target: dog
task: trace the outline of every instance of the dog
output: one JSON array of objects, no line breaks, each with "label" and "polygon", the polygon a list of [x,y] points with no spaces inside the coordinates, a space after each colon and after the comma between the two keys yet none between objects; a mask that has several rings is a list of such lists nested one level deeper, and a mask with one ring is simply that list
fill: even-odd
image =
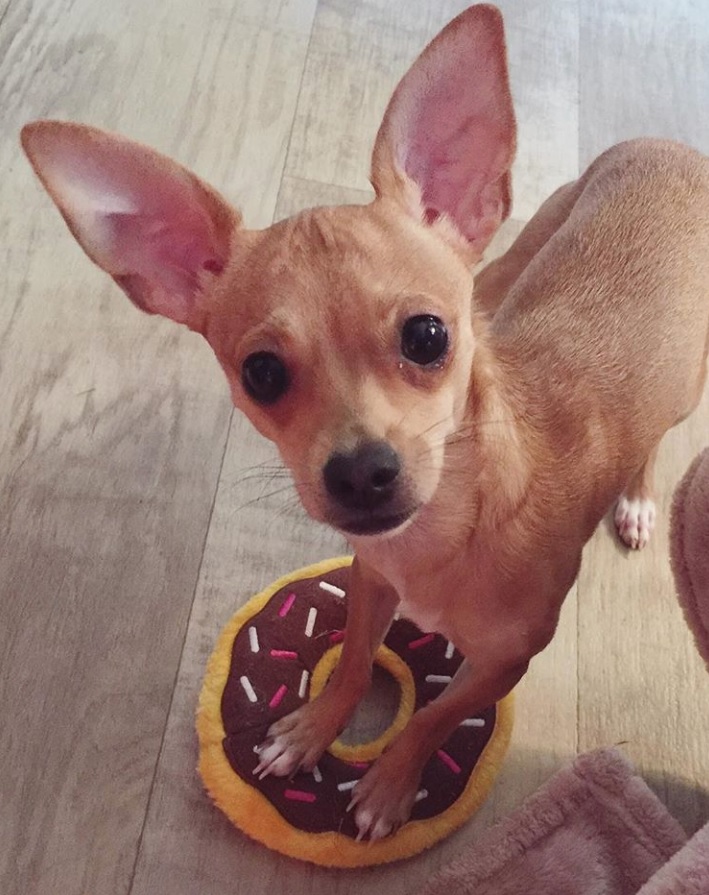
[{"label": "dog", "polygon": [[360,838],[381,839],[408,820],[424,763],[464,719],[507,695],[553,636],[562,603],[578,574],[583,546],[614,503],[619,534],[632,549],[644,546],[653,527],[652,470],[661,436],[696,408],[705,383],[709,326],[709,162],[697,152],[669,141],[635,140],[607,150],[584,174],[549,198],[506,254],[474,275],[475,265],[510,210],[516,126],[508,79],[502,18],[493,6],[477,5],[460,14],[429,45],[400,82],[387,108],[374,146],[371,177],[376,197],[366,206],[314,208],[258,232],[244,227],[239,213],[192,173],[144,146],[80,124],[42,121],[25,126],[21,140],[31,163],[80,244],[140,309],[183,323],[206,338],[227,376],[234,403],[278,448],[309,514],[345,533],[354,549],[345,644],[340,663],[320,697],[274,724],[260,748],[258,774],[288,775],[310,768],[343,728],[370,683],[373,660],[398,607],[427,631],[438,631],[453,641],[466,660],[440,697],[421,709],[358,783],[351,801]]}]

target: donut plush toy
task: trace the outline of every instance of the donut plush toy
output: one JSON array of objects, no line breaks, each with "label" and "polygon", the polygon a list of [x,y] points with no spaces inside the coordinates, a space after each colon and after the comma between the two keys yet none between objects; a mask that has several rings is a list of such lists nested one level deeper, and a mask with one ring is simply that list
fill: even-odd
[{"label": "donut plush toy", "polygon": [[354,746],[336,740],[311,773],[300,773],[291,780],[270,776],[260,780],[252,774],[258,762],[256,748],[273,722],[319,694],[333,671],[341,652],[346,618],[346,596],[351,558],[341,558],[307,567],[277,581],[242,607],[226,625],[210,658],[200,698],[197,721],[200,749],[199,771],[210,796],[240,830],[270,848],[294,858],[332,867],[351,867],[378,864],[410,857],[437,842],[457,828],[478,808],[492,786],[508,744],[512,725],[511,696],[464,722],[426,765],[410,821],[391,837],[373,843],[357,841],[357,829],[347,809],[354,786],[418,708],[437,696],[463,660],[452,644],[439,635],[421,632],[412,622],[397,617],[375,659],[392,676],[401,688],[398,710],[389,728],[374,741]]}]

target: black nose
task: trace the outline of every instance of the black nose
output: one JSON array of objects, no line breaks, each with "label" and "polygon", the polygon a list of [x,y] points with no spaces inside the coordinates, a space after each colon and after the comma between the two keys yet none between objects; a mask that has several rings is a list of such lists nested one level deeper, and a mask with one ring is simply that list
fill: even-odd
[{"label": "black nose", "polygon": [[333,453],[322,470],[327,491],[341,505],[349,509],[373,509],[387,502],[394,496],[401,467],[401,463],[398,454],[384,441],[363,442],[351,453]]}]

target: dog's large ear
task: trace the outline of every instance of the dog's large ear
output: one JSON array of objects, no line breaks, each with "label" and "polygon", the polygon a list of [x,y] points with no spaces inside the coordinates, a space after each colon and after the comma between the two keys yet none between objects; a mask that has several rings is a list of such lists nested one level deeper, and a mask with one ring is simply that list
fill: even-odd
[{"label": "dog's large ear", "polygon": [[398,86],[388,106],[375,143],[372,165],[372,182],[378,196],[393,197],[416,216],[430,223],[445,215],[479,256],[511,209],[510,168],[514,157],[516,127],[508,79],[503,25],[500,12],[493,6],[477,5],[460,14],[428,45]]},{"label": "dog's large ear", "polygon": [[221,273],[227,261],[232,232],[239,224],[239,216],[218,194],[183,167],[147,147],[91,127],[55,121],[39,121],[24,126],[21,143],[37,175],[60,210],[72,233],[92,260],[111,275],[136,305],[147,312],[161,314],[197,330],[201,329],[200,294],[206,279]]}]

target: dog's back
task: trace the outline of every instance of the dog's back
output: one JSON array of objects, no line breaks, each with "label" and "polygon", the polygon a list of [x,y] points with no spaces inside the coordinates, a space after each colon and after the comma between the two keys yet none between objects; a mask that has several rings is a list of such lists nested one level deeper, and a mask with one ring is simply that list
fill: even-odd
[{"label": "dog's back", "polygon": [[649,450],[662,434],[692,411],[700,397],[705,376],[709,319],[709,159],[691,149],[669,141],[637,140],[618,145],[602,155],[578,182],[559,190],[519,239],[504,257],[478,278],[477,287],[501,289],[501,274],[512,278],[490,328],[496,351],[527,372],[518,379],[534,394],[572,406],[578,396],[578,411],[590,422],[595,414],[622,439],[645,439]]},{"label": "dog's back", "polygon": [[489,334],[494,354],[510,372],[510,389],[531,429],[542,434],[531,442],[540,468],[539,489],[552,489],[560,516],[583,509],[586,520],[579,533],[588,536],[612,503],[652,455],[665,432],[688,415],[700,399],[705,379],[709,328],[709,160],[694,150],[668,141],[636,140],[617,145],[598,158],[579,180],[555,192],[509,250],[476,278],[476,297],[492,316]]}]

